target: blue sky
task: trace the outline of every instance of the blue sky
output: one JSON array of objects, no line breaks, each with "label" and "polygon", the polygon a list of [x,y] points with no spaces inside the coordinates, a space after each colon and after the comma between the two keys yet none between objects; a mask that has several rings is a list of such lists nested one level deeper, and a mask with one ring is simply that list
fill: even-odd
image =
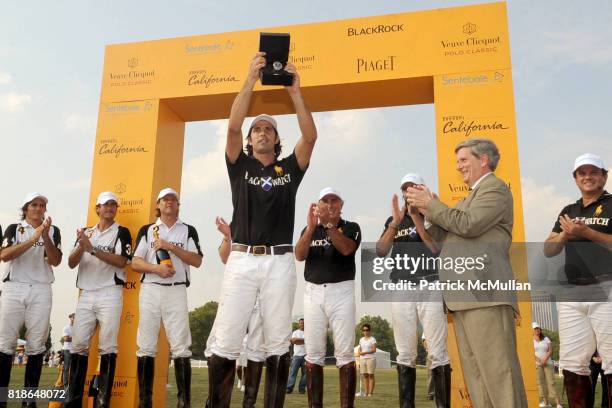
[{"label": "blue sky", "polygon": [[[60,0],[55,2],[4,3],[0,15],[0,137],[3,166],[0,224],[4,227],[16,221],[19,203],[26,192],[38,190],[50,197],[49,213],[63,232],[65,253],[74,241],[74,230],[85,222],[104,50],[107,44],[194,35],[403,12],[480,3],[460,1],[250,1],[201,2],[190,1],[82,2]],[[551,1],[509,1],[508,6],[516,108],[527,238],[533,241],[544,239],[561,207],[578,196],[570,174],[574,157],[587,151],[601,155],[608,166],[612,163],[610,114],[612,89],[612,3],[604,0],[587,2]],[[361,222],[365,240],[376,239],[389,212],[389,202],[403,173],[414,171],[422,172],[428,183],[436,187],[433,116],[433,105],[316,114],[320,137],[311,167],[298,196],[296,230],[304,224],[306,207],[320,188],[333,184],[346,195],[345,217]],[[188,123],[184,161],[182,218],[198,227],[206,256],[204,267],[193,271],[194,283],[189,295],[192,308],[217,297],[223,270],[215,255],[219,239],[213,224],[215,215],[231,216],[229,189],[222,157],[225,122]],[[76,301],[75,274],[64,264],[57,268],[52,322],[55,341]],[[291,148],[298,134],[294,116],[278,118],[284,143]],[[360,304],[357,312],[389,314],[387,304]],[[297,295],[294,314],[301,314],[301,298]],[[74,291],[74,297],[57,295]]]}]

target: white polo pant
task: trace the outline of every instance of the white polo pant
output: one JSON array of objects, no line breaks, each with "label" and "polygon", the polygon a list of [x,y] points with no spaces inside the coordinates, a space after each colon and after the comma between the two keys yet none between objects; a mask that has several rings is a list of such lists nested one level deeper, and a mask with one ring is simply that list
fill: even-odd
[{"label": "white polo pant", "polygon": [[26,328],[25,340],[27,341],[25,348],[26,355],[37,355],[46,352],[45,344],[48,338],[50,323],[50,315],[52,303],[52,293],[51,284],[32,284],[6,281],[0,299],[0,352],[14,355],[20,328],[25,324]]},{"label": "white polo pant", "polygon": [[83,290],[81,295],[78,300],[73,328],[72,345],[71,353],[76,354],[87,355],[89,351],[90,341],[94,333],[97,323],[99,323],[98,350],[101,355],[113,353],[117,353],[117,338],[119,330],[123,303],[123,286],[116,285],[95,290]]},{"label": "white polo pant", "polygon": [[[263,350],[264,345],[263,328],[261,312],[259,305],[259,298],[257,298],[255,305],[248,324],[248,334],[246,347],[247,348],[241,351],[240,360],[245,354],[246,360],[250,360],[256,362],[261,362],[265,361],[265,354]],[[205,356],[209,358],[212,354],[211,347],[215,340],[215,334],[216,330],[214,324],[206,343]]]},{"label": "white polo pant", "polygon": [[249,321],[247,342],[245,351],[247,360],[258,362],[262,362],[265,361],[265,354],[263,349],[264,345],[263,325],[260,307],[259,304],[259,299],[257,299]]},{"label": "white polo pant", "polygon": [[165,333],[169,343],[172,359],[190,357],[191,335],[189,325],[186,285],[165,286],[152,283],[141,283],[139,297],[139,321],[137,337],[138,357],[146,356],[155,357],[157,350],[157,344],[160,331],[160,323],[164,325]]},{"label": "white polo pant", "polygon": [[306,351],[306,359],[309,363],[324,366],[325,360],[328,326],[333,332],[334,353],[337,367],[341,367],[355,360],[354,355],[355,333],[355,309],[354,280],[336,283],[318,284],[306,282],[304,298],[304,340]]},{"label": "white polo pant", "polygon": [[607,374],[612,374],[612,302],[559,302],[557,306],[559,319],[560,357],[560,364],[561,368],[580,375],[590,375],[589,362],[596,348],[602,359],[602,370]]},{"label": "white polo pant", "polygon": [[[236,251],[232,251],[227,261],[217,315],[213,325],[214,337],[210,343],[209,353],[233,360],[239,359],[244,335],[253,315],[256,301],[259,294],[260,313],[263,336],[263,347],[264,357],[288,353],[291,333],[291,320],[296,284],[294,253],[288,253],[281,255],[255,255]],[[256,335],[250,347],[263,349],[257,346],[257,336]]]},{"label": "white polo pant", "polygon": [[419,320],[423,328],[423,332],[429,348],[428,356],[431,360],[431,369],[450,363],[447,347],[447,340],[448,332],[447,319],[443,309],[442,297],[439,292],[435,293],[431,292],[429,301],[416,301],[396,302],[392,303],[392,319],[395,341],[398,352],[397,363],[415,368],[417,356],[417,327]]}]

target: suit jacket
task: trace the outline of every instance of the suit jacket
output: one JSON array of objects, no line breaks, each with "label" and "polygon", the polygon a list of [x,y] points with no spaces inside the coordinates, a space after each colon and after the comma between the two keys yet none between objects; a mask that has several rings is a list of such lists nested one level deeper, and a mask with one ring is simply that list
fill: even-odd
[{"label": "suit jacket", "polygon": [[[501,305],[511,305],[518,314],[516,291],[486,290],[468,290],[468,281],[478,281],[487,283],[491,281],[509,282],[515,279],[510,263],[509,252],[512,239],[513,215],[513,197],[507,185],[493,174],[489,174],[461,201],[452,209],[437,199],[431,200],[427,208],[427,220],[433,224],[428,230],[436,241],[443,244],[440,256],[442,262],[439,270],[440,282],[451,281],[462,281],[466,289],[458,291],[444,290],[443,295],[446,306],[449,310],[464,310]],[[470,269],[460,265],[466,257],[480,259],[480,263]]]}]

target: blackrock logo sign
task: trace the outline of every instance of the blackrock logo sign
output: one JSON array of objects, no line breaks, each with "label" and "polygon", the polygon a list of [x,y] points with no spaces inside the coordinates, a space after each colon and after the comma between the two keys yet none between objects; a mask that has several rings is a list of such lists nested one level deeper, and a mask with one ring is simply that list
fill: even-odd
[{"label": "blackrock logo sign", "polygon": [[351,27],[347,28],[347,37],[365,36],[389,33],[404,32],[404,24],[397,24],[385,25],[381,24],[379,25],[370,26],[364,27]]}]

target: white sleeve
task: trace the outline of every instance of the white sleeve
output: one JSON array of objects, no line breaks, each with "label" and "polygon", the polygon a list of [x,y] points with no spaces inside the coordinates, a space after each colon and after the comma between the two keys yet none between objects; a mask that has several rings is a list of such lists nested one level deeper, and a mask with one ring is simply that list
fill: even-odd
[{"label": "white sleeve", "polygon": [[142,258],[146,260],[146,256],[148,251],[146,237],[143,236],[137,244],[136,251],[135,249],[134,256],[136,256]]}]

